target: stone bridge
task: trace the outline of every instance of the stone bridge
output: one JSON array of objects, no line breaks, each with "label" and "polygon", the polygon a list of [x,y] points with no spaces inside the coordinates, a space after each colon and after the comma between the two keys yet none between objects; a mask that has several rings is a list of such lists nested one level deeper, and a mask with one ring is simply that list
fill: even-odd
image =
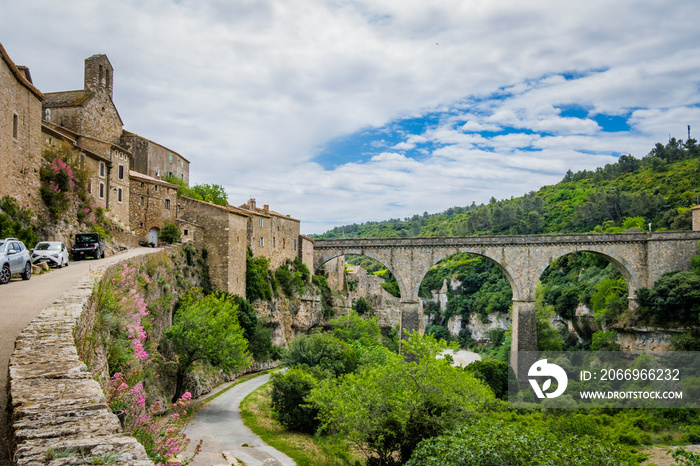
[{"label": "stone bridge", "polygon": [[574,252],[589,252],[603,255],[621,272],[628,285],[630,306],[634,307],[635,291],[642,287],[651,287],[662,274],[673,270],[688,269],[690,258],[698,252],[699,231],[681,232],[544,235],[509,236],[448,237],[321,239],[315,241],[314,268],[318,268],[331,259],[346,254],[359,254],[378,260],[391,271],[397,281],[401,295],[403,328],[410,330],[418,329],[422,307],[418,295],[421,282],[430,268],[442,259],[458,253],[472,253],[489,259],[503,271],[511,286],[513,295],[512,336],[513,351],[536,351],[535,312],[535,289],[541,275],[555,259]]}]

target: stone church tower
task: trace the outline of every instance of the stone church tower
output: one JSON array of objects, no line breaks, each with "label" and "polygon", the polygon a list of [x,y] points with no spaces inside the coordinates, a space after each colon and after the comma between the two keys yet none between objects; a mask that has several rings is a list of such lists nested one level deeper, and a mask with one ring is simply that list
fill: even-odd
[{"label": "stone church tower", "polygon": [[110,100],[113,98],[113,68],[106,55],[102,54],[98,54],[90,57],[85,60],[84,84],[84,90],[96,93],[106,92]]}]

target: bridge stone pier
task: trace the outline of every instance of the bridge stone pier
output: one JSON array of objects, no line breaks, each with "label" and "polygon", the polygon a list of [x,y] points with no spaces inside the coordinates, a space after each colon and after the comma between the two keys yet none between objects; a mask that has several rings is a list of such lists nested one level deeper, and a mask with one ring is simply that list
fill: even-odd
[{"label": "bridge stone pier", "polygon": [[[547,235],[458,237],[375,238],[349,239],[320,239],[315,241],[314,266],[316,270],[332,258],[347,254],[364,255],[379,261],[388,268],[397,280],[401,296],[403,329],[418,330],[421,306],[418,294],[421,282],[431,267],[441,260],[457,253],[471,253],[490,259],[505,274],[511,286],[513,295],[512,330],[512,351],[537,351],[535,321],[535,289],[541,275],[554,260],[572,252],[591,252],[604,256],[621,272],[628,285],[630,306],[635,307],[634,297],[636,290],[642,287],[651,287],[660,276],[669,271],[688,269],[690,258],[698,252],[699,231],[681,232]],[[517,373],[517,357],[511,361]]]}]

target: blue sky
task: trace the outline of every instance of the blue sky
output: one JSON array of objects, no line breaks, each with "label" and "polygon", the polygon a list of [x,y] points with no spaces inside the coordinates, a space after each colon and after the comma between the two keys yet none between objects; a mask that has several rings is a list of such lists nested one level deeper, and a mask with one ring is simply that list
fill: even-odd
[{"label": "blue sky", "polygon": [[16,63],[29,66],[36,85],[44,92],[80,89],[83,82],[83,60],[96,53],[106,53],[114,67],[114,101],[127,129],[173,149],[191,160],[191,181],[224,185],[232,204],[242,204],[251,196],[277,211],[301,219],[303,233],[319,233],[340,224],[398,218],[519,195],[561,180],[567,170],[593,169],[614,161],[621,153],[643,157],[658,142],[665,142],[670,135],[685,140],[688,125],[700,132],[700,3],[684,0],[646,1],[462,0],[188,0],[110,1],[98,0],[35,0],[5,3],[0,21],[0,41]]}]

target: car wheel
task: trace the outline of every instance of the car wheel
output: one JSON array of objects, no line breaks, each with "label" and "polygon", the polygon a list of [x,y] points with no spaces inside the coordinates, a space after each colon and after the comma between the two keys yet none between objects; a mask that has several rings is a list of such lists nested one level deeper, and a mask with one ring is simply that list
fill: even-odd
[{"label": "car wheel", "polygon": [[100,255],[100,258],[103,259],[105,258],[105,254],[103,250]]},{"label": "car wheel", "polygon": [[61,258],[61,262],[58,265],[59,268],[63,268],[65,264],[64,265],[63,258]]},{"label": "car wheel", "polygon": [[4,265],[0,271],[0,284],[5,284],[9,282],[11,277],[11,273],[10,270],[9,265]]},{"label": "car wheel", "polygon": [[21,276],[23,280],[29,280],[31,277],[32,271],[32,267],[30,262],[27,262],[25,266],[24,270]]}]

